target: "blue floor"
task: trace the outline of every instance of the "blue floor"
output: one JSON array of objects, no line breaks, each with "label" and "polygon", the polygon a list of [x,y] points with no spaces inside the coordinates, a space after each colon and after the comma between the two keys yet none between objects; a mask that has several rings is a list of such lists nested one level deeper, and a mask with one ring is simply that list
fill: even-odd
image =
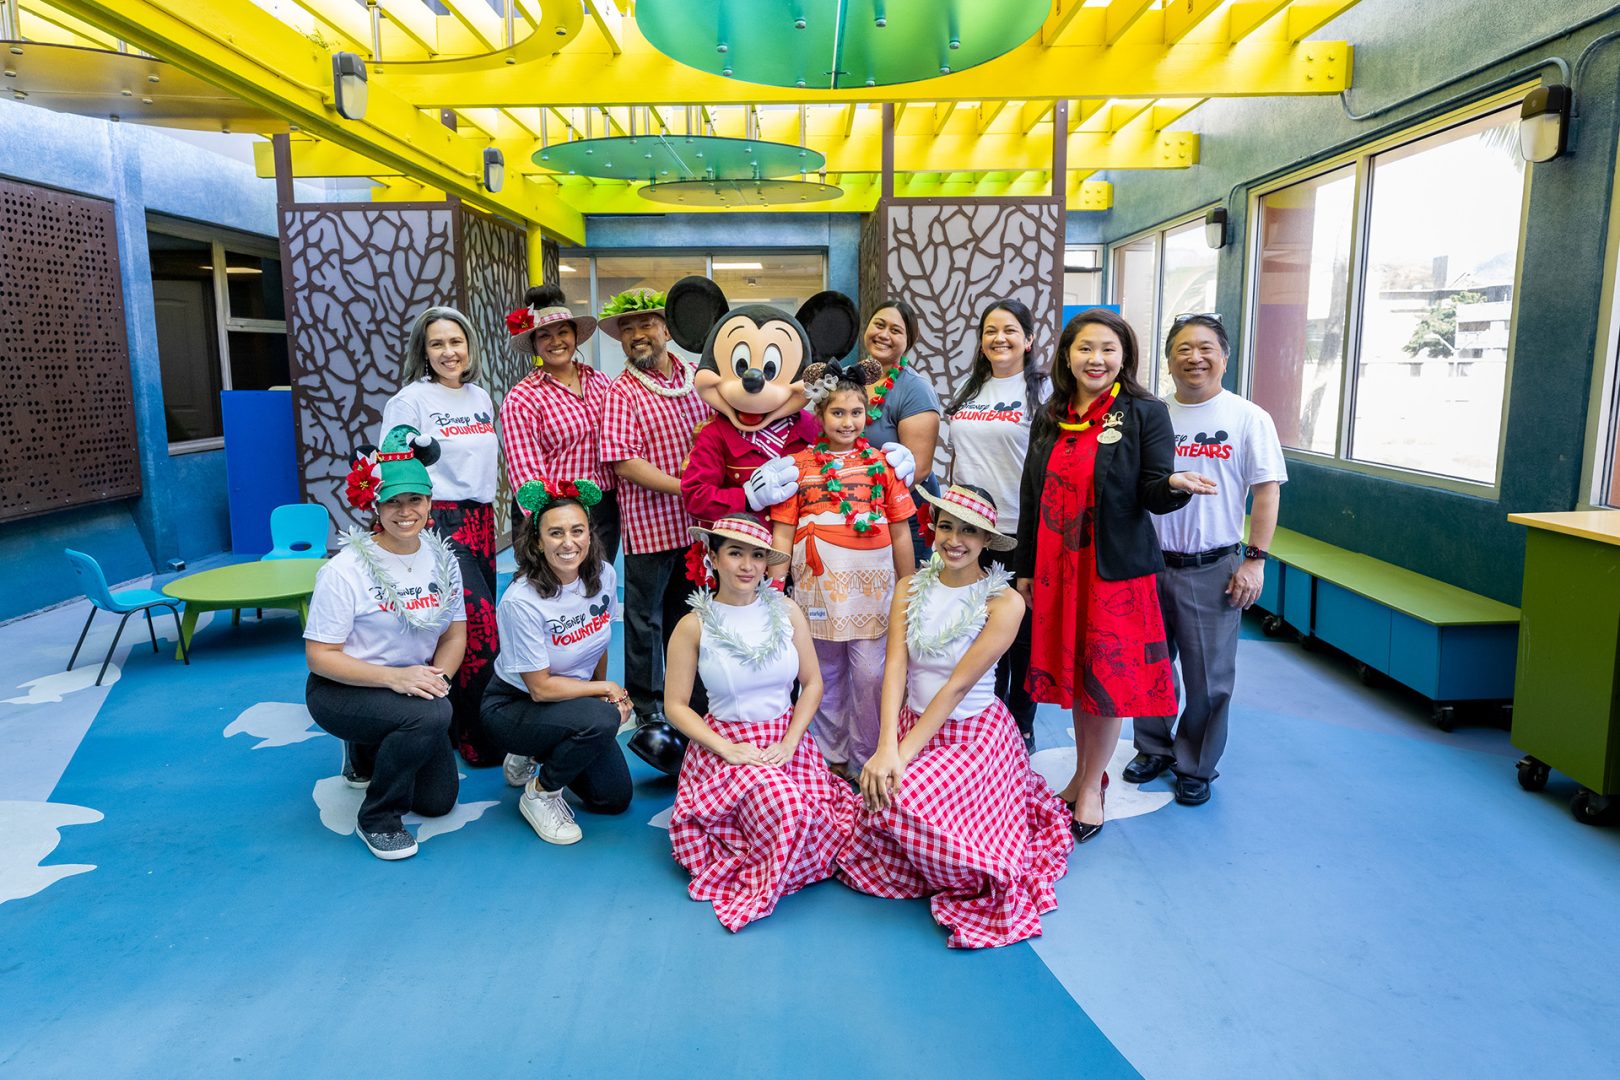
[{"label": "blue floor", "polygon": [[[523,822],[497,770],[469,770],[456,815],[421,827],[421,855],[399,865],[374,861],[344,827],[336,744],[300,716],[303,674],[295,620],[282,616],[233,628],[220,617],[201,630],[189,670],[137,640],[110,690],[72,689],[57,703],[0,699],[0,826],[0,931],[0,1077],[187,1077],[191,1076],[992,1077],[1521,1076],[1610,1072],[1620,1050],[1620,991],[1607,976],[1620,952],[1620,831],[1582,828],[1566,813],[1567,780],[1534,797],[1517,789],[1505,733],[1483,729],[1440,735],[1404,694],[1357,685],[1344,665],[1279,641],[1244,640],[1233,742],[1210,805],[1176,807],[1163,783],[1113,791],[1110,827],[1076,854],[1039,942],[979,953],[947,951],[922,902],[875,901],[828,882],[785,900],[773,917],[732,936],[687,896],[664,831],[648,822],[671,803],[674,786],[636,763],[637,800],[622,818],[580,817],[587,839],[570,849],[542,845]],[[0,627],[0,695],[61,667],[57,623],[82,620],[82,610],[32,628]],[[1039,761],[1059,761],[1069,741],[1055,710],[1042,710]],[[30,776],[61,754],[60,778],[44,793]]]}]

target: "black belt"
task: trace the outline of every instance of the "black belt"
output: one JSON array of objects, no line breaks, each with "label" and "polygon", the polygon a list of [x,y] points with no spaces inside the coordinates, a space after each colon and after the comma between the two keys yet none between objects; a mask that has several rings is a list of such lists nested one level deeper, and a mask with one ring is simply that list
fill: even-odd
[{"label": "black belt", "polygon": [[1185,554],[1166,551],[1162,555],[1167,566],[1177,568],[1198,567],[1217,562],[1241,551],[1243,545],[1239,542],[1219,548],[1194,554]]}]

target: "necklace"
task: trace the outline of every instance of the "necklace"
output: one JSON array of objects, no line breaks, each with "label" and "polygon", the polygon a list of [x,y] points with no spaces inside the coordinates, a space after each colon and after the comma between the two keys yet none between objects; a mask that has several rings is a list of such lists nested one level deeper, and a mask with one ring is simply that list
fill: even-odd
[{"label": "necklace", "polygon": [[749,644],[724,624],[712,591],[701,589],[688,598],[688,604],[699,616],[703,632],[721,649],[747,666],[756,667],[775,656],[791,638],[792,626],[786,605],[792,602],[775,589],[766,587],[760,590],[760,602],[766,605],[767,626],[762,640]]},{"label": "necklace", "polygon": [[[836,456],[830,453],[828,441],[824,435],[817,440],[813,450],[814,460],[830,494],[839,498],[837,511],[845,516],[846,523],[859,534],[870,532],[885,520],[879,508],[885,496],[881,479],[885,464],[864,437],[856,438],[851,451]],[[858,514],[849,495],[844,492],[844,482],[838,478],[839,462],[849,453],[856,453],[869,481],[868,508],[864,514]]]},{"label": "necklace", "polygon": [[907,358],[903,354],[894,365],[888,368],[884,377],[875,385],[868,402],[867,414],[869,422],[880,420],[884,403],[907,362]]},{"label": "necklace", "polygon": [[906,636],[908,648],[915,655],[936,655],[946,652],[955,641],[963,636],[977,633],[987,618],[989,600],[1009,587],[1013,576],[997,563],[977,581],[966,587],[964,600],[949,619],[933,633],[926,633],[924,626],[927,596],[938,583],[943,565],[936,555],[912,577],[907,604]]},{"label": "necklace", "polygon": [[[382,599],[407,630],[440,631],[448,624],[449,607],[445,606],[417,609],[398,595],[398,584],[376,555],[381,545],[357,527],[351,527],[340,546],[354,550],[368,576],[378,589]],[[433,578],[430,584],[446,591],[460,588],[458,576],[453,577],[457,564],[447,545],[430,529],[420,534],[422,545],[433,552]]]},{"label": "necklace", "polygon": [[630,374],[650,392],[664,398],[677,399],[689,395],[694,389],[693,376],[690,371],[685,373],[682,383],[674,388],[661,385],[640,369],[633,363],[627,363],[624,370]]},{"label": "necklace", "polygon": [[[1063,431],[1082,432],[1095,425],[1096,419],[1086,420],[1073,424],[1060,421],[1059,426]],[[1117,381],[1112,387],[1108,395],[1110,404],[1117,398],[1120,391],[1120,385]]]}]

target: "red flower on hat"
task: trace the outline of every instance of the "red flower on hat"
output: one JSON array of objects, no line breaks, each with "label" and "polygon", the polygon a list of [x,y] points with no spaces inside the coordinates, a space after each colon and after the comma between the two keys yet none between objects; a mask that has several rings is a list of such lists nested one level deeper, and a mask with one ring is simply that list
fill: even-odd
[{"label": "red flower on hat", "polygon": [[506,324],[510,335],[517,335],[534,329],[534,310],[526,307],[515,310],[506,316]]},{"label": "red flower on hat", "polygon": [[375,505],[379,483],[374,464],[369,457],[361,457],[356,459],[347,476],[346,495],[350,505],[361,511],[371,511]]}]

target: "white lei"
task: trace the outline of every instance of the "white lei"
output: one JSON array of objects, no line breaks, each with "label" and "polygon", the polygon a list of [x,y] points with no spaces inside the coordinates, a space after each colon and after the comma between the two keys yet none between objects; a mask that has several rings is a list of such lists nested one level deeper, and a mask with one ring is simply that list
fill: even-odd
[{"label": "white lei", "polygon": [[627,361],[624,370],[630,374],[650,392],[664,398],[681,398],[691,393],[694,389],[693,374],[689,369],[681,385],[673,388],[660,385],[633,363]]},{"label": "white lei", "polygon": [[968,587],[966,601],[958,607],[956,615],[932,634],[926,636],[923,625],[925,598],[938,581],[943,566],[936,556],[914,575],[910,583],[907,607],[907,645],[912,652],[919,655],[938,655],[947,651],[951,644],[964,635],[979,632],[987,618],[989,601],[1009,587],[1013,576],[999,564],[994,564],[985,576]]},{"label": "white lei", "polygon": [[[378,555],[379,547],[374,539],[360,528],[352,526],[340,541],[340,547],[353,549],[370,579],[382,593],[383,600],[392,607],[393,612],[406,628],[419,631],[441,631],[447,625],[448,605],[442,605],[429,613],[408,608],[407,602],[398,595],[398,585],[392,574],[386,569]],[[432,552],[434,566],[432,579],[447,587],[452,580],[451,570],[455,560],[447,544],[433,530],[425,530],[419,534],[421,542]]]},{"label": "white lei", "polygon": [[754,644],[745,643],[737,634],[722,622],[718,608],[722,606],[715,601],[713,592],[707,589],[699,590],[687,599],[688,605],[698,614],[704,634],[710,636],[716,645],[747,666],[757,667],[773,657],[792,639],[792,625],[787,606],[793,602],[774,588],[764,587],[760,591],[767,608],[767,628],[763,640]]}]

